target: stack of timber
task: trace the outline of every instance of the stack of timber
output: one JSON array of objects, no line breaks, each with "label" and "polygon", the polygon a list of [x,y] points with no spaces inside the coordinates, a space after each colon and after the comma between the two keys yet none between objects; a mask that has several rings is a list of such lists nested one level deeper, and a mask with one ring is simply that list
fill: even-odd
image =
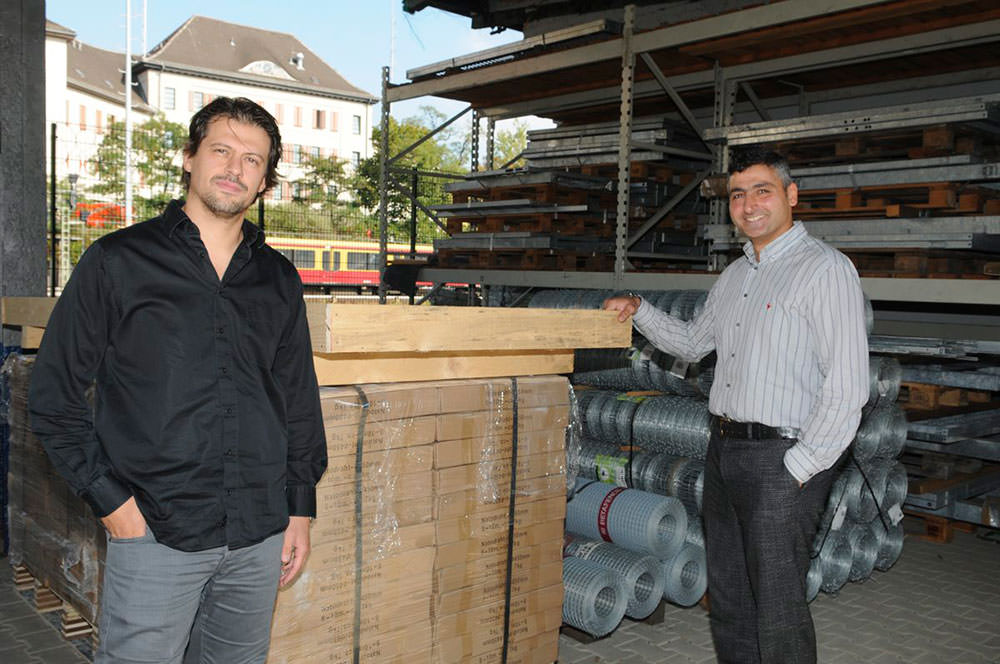
[{"label": "stack of timber", "polygon": [[[610,312],[357,305],[307,304],[312,338],[327,440],[329,467],[318,488],[318,517],[312,526],[312,552],[302,575],[278,595],[269,662],[342,662],[397,663],[509,663],[550,664],[557,656],[562,594],[562,529],[566,497],[565,435],[569,417],[568,381],[555,373],[571,373],[575,347],[627,347],[631,331]],[[63,597],[93,624],[99,615],[102,550],[67,549],[67,533],[85,543],[104,544],[104,532],[89,510],[48,466],[42,447],[26,432],[14,455],[22,535],[13,558],[42,580],[50,567],[55,591],[61,574],[68,577]],[[53,299],[4,298],[4,324],[41,336]],[[76,536],[67,520],[77,518],[90,529]],[[26,394],[27,375],[18,378]]]}]

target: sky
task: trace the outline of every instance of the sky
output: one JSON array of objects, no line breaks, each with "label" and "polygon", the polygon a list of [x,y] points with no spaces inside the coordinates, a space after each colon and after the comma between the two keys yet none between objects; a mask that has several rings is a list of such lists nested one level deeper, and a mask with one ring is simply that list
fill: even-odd
[{"label": "sky", "polygon": [[[194,0],[145,0],[148,15],[146,20],[147,50],[151,49],[193,15],[198,14],[230,22],[293,34],[352,84],[379,98],[381,85],[381,67],[392,64],[390,79],[393,83],[406,82],[405,70],[521,39],[521,33],[509,30],[491,36],[489,29],[472,30],[469,18],[429,8],[412,15],[402,11],[402,0],[217,0],[208,3]],[[126,0],[46,0],[47,18],[75,31],[80,41],[109,50],[125,51]],[[420,105],[432,105],[450,116],[466,106],[460,102],[428,97],[392,104],[392,115],[399,119],[419,114]],[[143,0],[132,0],[133,53],[142,52]]]}]

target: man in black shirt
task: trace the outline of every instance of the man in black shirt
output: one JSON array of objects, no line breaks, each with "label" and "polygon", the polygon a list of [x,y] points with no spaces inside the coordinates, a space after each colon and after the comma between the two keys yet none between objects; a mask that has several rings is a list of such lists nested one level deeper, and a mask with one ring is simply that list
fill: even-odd
[{"label": "man in black shirt", "polygon": [[[29,397],[33,426],[56,468],[101,519],[109,534],[97,662],[263,662],[266,658],[275,592],[298,574],[309,551],[309,523],[316,510],[315,486],[326,467],[326,447],[301,283],[293,265],[264,243],[264,233],[242,217],[258,196],[276,184],[282,143],[274,118],[251,100],[219,97],[193,116],[183,161],[186,201],[172,201],[161,216],[100,238],[83,255],[54,310],[35,364]],[[93,418],[83,393],[95,378],[97,391]]]}]

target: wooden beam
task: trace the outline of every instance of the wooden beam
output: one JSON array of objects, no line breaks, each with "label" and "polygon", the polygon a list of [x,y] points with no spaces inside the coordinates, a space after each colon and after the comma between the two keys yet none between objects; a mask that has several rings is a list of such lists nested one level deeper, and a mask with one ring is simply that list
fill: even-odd
[{"label": "wooden beam", "polygon": [[23,350],[37,350],[40,346],[41,341],[45,330],[43,327],[29,326],[22,326],[21,331],[20,348]]},{"label": "wooden beam", "polygon": [[383,353],[379,354],[357,353],[314,353],[314,364],[319,385],[341,385],[386,382],[408,382],[428,380],[556,374],[572,373],[573,367],[573,350],[543,352],[487,352],[470,354],[454,353]]},{"label": "wooden beam", "polygon": [[[327,305],[325,331],[315,319],[310,321],[314,351],[330,353],[377,353],[401,352],[412,353],[471,351],[475,352],[572,349],[579,348],[625,348],[631,344],[631,325],[618,322],[614,312],[595,310],[568,310],[513,308],[446,307],[358,305]],[[311,306],[308,311],[314,318],[319,309]]]},{"label": "wooden beam", "polygon": [[44,327],[56,302],[56,298],[44,297],[1,297],[0,302],[0,320],[4,326],[27,326]]}]

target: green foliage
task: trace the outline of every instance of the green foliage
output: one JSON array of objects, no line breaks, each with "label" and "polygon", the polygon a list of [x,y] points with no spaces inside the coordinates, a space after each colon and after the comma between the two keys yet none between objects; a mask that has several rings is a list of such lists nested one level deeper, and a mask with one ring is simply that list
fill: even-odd
[{"label": "green foliage", "polygon": [[509,168],[521,167],[525,165],[524,159],[520,158],[508,164],[512,160],[524,151],[527,145],[527,138],[528,124],[523,120],[519,119],[514,121],[513,126],[509,129],[502,129],[496,132],[494,139],[494,168],[499,168],[505,165]]},{"label": "green foliage", "polygon": [[[132,157],[133,167],[140,176],[141,186],[136,186],[135,207],[159,209],[180,191],[181,168],[178,158],[188,134],[182,125],[166,120],[162,114],[158,114],[132,130]],[[125,176],[125,125],[123,121],[117,121],[110,124],[90,164],[97,177],[97,183],[88,188],[92,193],[123,197]]]},{"label": "green foliage", "polygon": [[299,181],[302,186],[301,193],[296,202],[308,203],[325,208],[334,208],[341,204],[337,199],[341,192],[349,191],[351,187],[351,177],[346,171],[347,161],[334,156],[328,157],[308,157],[304,164],[305,176]]}]

